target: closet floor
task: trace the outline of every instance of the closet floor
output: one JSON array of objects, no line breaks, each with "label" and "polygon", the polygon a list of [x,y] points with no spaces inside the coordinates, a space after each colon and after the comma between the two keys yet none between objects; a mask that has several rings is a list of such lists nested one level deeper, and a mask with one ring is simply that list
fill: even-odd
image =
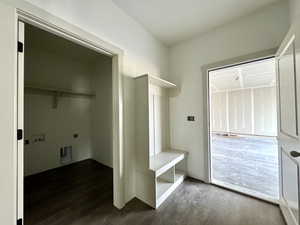
[{"label": "closet floor", "polygon": [[86,160],[81,162],[35,175],[31,176],[25,178],[25,225],[124,225],[146,225],[151,224],[156,225],[173,225],[177,224],[182,225],[242,225],[284,225],[285,223],[278,206],[220,188],[197,181],[193,179],[188,179],[181,185],[177,189],[161,206],[158,210],[154,210],[135,198],[128,203],[124,209],[120,210],[114,208],[112,203],[113,195],[113,170],[92,160]]}]

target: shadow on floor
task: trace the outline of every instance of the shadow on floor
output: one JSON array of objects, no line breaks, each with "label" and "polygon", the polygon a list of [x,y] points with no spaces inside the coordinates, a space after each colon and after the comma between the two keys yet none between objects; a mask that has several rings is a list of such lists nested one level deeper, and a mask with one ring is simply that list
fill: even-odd
[{"label": "shadow on floor", "polygon": [[25,178],[25,225],[177,225],[252,225],[283,225],[285,224],[278,207],[274,205],[213,186],[189,178],[181,185],[174,192],[157,210],[152,209],[137,199],[133,199],[121,210],[114,208],[112,203],[113,195],[112,183],[113,179],[112,169],[102,165],[92,160],[86,160],[69,166],[45,172],[44,173]]}]

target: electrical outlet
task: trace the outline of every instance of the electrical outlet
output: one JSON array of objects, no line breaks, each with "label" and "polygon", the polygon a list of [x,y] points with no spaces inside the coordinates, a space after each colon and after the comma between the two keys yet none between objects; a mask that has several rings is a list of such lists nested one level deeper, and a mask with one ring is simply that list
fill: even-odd
[{"label": "electrical outlet", "polygon": [[73,162],[72,161],[72,146],[63,146],[65,147],[61,147],[60,150],[60,158],[61,164],[65,164]]},{"label": "electrical outlet", "polygon": [[33,135],[32,137],[32,141],[30,142],[34,143],[43,142],[45,141],[45,134],[40,134],[38,135]]}]

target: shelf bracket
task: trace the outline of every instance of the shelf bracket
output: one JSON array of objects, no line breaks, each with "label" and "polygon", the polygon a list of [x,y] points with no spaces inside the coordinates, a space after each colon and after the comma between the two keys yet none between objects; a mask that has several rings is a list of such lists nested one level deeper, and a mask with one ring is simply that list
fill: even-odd
[{"label": "shelf bracket", "polygon": [[53,97],[53,103],[52,107],[53,109],[57,109],[58,105],[58,99],[61,95],[61,93],[57,92],[56,91]]}]

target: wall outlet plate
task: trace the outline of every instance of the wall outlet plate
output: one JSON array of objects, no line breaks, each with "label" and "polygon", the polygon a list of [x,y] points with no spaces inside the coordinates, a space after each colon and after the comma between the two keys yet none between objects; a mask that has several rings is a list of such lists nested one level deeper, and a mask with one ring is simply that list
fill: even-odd
[{"label": "wall outlet plate", "polygon": [[72,146],[65,146],[61,148],[60,149],[60,160],[61,164],[67,164],[72,162],[72,153],[73,149]]},{"label": "wall outlet plate", "polygon": [[31,142],[32,143],[45,142],[45,134],[40,134],[36,135],[32,135]]}]

